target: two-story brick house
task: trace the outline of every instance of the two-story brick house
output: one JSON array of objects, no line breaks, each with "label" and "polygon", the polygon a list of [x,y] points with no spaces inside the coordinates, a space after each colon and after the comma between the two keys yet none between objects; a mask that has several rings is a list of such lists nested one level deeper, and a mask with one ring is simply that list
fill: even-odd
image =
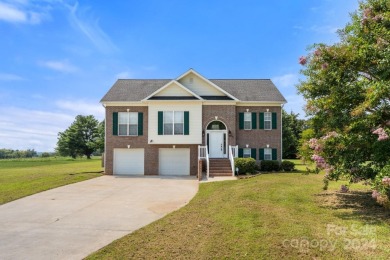
[{"label": "two-story brick house", "polygon": [[207,79],[192,69],[185,73],[177,78],[172,80],[149,79],[145,80],[135,79],[119,79],[101,100],[106,112],[105,174],[122,175],[196,175],[198,171],[198,160],[200,156],[205,158],[206,145],[210,168],[215,158],[228,160],[230,152],[241,157],[253,157],[259,162],[263,160],[281,160],[282,147],[281,126],[281,109],[286,100],[272,82],[268,79]]}]

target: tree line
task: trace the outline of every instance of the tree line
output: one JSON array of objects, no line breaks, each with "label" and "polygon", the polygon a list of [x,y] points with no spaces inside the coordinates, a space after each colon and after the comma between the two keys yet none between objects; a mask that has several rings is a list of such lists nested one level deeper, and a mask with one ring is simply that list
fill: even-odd
[{"label": "tree line", "polygon": [[25,158],[29,158],[38,157],[38,153],[33,149],[22,150],[4,149],[5,148],[1,149],[0,150],[0,159],[8,159]]}]

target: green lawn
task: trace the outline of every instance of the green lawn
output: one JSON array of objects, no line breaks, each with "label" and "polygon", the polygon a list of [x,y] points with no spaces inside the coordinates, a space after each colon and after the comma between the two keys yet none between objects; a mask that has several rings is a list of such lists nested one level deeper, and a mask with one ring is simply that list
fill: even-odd
[{"label": "green lawn", "polygon": [[9,160],[0,160],[0,205],[35,193],[72,183],[81,181],[100,176],[102,171],[100,158],[93,159],[89,160],[85,159],[55,158],[35,158],[31,159]]},{"label": "green lawn", "polygon": [[[374,203],[366,186],[357,183],[351,187],[352,191],[347,194],[338,192],[341,183],[331,183],[329,191],[323,191],[322,174],[303,175],[299,173],[283,173],[281,174],[265,174],[252,178],[233,181],[206,183],[201,185],[198,193],[188,205],[145,227],[114,242],[91,255],[88,259],[184,259],[188,258],[202,259],[225,258],[274,259],[390,259],[390,213]],[[299,165],[301,172],[305,167]]]}]

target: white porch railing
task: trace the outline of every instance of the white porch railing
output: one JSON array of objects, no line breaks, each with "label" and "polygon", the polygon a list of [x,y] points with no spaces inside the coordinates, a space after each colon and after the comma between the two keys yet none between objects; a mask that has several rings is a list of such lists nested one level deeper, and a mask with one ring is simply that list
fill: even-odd
[{"label": "white porch railing", "polygon": [[229,145],[229,158],[231,165],[232,172],[232,176],[236,175],[235,174],[235,167],[234,158],[237,158],[238,156],[238,146],[233,146]]},{"label": "white porch railing", "polygon": [[207,145],[205,146],[198,146],[198,159],[205,159],[206,161],[207,173],[206,171],[207,175],[207,179],[209,176],[209,156],[208,152]]}]

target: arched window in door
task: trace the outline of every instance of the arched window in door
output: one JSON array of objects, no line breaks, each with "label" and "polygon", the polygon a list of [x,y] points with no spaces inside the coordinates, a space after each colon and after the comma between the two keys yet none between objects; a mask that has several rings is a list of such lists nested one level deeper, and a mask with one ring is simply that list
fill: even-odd
[{"label": "arched window in door", "polygon": [[207,130],[226,130],[226,128],[225,124],[220,121],[213,121],[209,123],[207,127]]}]

